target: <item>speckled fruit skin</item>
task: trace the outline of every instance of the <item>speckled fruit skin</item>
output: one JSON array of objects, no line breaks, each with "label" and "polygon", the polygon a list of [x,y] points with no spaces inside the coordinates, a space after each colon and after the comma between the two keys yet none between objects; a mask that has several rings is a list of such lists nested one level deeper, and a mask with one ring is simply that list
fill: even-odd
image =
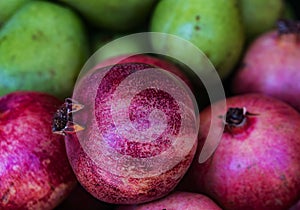
[{"label": "speckled fruit skin", "polygon": [[169,195],[159,200],[140,205],[122,206],[118,207],[117,210],[144,210],[155,209],[160,210],[164,209],[171,210],[205,210],[221,210],[221,208],[208,197],[204,195],[196,193],[185,192],[175,191]]},{"label": "speckled fruit skin", "polygon": [[14,92],[0,98],[0,209],[10,210],[8,209],[52,209],[58,205],[70,192],[76,184],[76,178],[72,171],[67,158],[64,141],[62,136],[52,134],[51,125],[52,117],[56,110],[61,104],[59,100],[47,94],[34,92]]},{"label": "speckled fruit skin", "polygon": [[[249,112],[258,115],[249,117],[247,121],[248,125],[243,129],[236,133],[224,132],[219,145],[212,157],[203,164],[199,164],[197,159],[200,149],[198,146],[198,151],[192,164],[184,180],[186,190],[190,190],[196,192],[201,192],[208,195],[217,202],[224,209],[244,210],[263,209],[270,209],[285,210],[295,203],[300,196],[300,132],[299,128],[300,124],[300,116],[297,111],[285,103],[274,98],[258,94],[244,94],[246,95],[235,96],[227,99],[227,107],[246,107]],[[210,120],[210,108],[208,108],[200,113],[200,142],[204,139],[208,131]],[[218,113],[223,116],[225,113]]]},{"label": "speckled fruit skin", "polygon": [[[110,145],[108,148],[121,154],[127,154],[136,158],[150,158],[161,152],[168,147],[168,140],[163,141],[156,146],[150,143],[131,145],[131,139],[125,140],[116,136],[113,131],[115,125],[112,119],[112,108],[107,105],[113,96],[115,90],[123,79],[133,72],[140,71],[152,67],[146,64],[138,63],[116,64],[100,85],[99,79],[104,75],[102,69],[93,72],[82,78],[77,84],[73,95],[75,100],[84,104],[86,109],[95,105],[95,112],[82,110],[76,113],[76,122],[87,127],[84,131],[79,132],[74,135],[67,135],[65,139],[68,157],[78,180],[85,189],[98,199],[105,202],[117,204],[136,204],[151,201],[162,197],[169,193],[179,182],[189,167],[196,151],[197,139],[191,140],[187,135],[187,141],[190,140],[194,142],[189,152],[182,155],[182,159],[172,168],[155,176],[148,176],[146,170],[145,177],[136,177],[131,174],[125,176],[126,167],[122,162],[122,158],[110,164],[104,161],[104,166],[101,167],[90,157],[94,155],[110,161],[110,155],[100,156],[103,152],[97,150],[97,142],[103,142]],[[143,122],[139,121],[139,115],[137,118],[131,122],[133,126],[142,129],[147,127],[147,120]],[[132,113],[136,113],[135,107],[143,106],[145,101],[134,100],[129,108],[133,108]],[[149,95],[156,103],[168,101],[169,99],[162,95],[153,96]],[[91,155],[87,154],[82,145],[84,142],[91,142],[90,148],[92,148]],[[124,90],[119,98],[125,101],[131,88],[129,85],[128,90]],[[162,80],[167,83],[166,78],[156,78],[155,82],[168,86],[167,84],[163,84]],[[111,170],[116,165],[120,169],[118,174],[112,173]],[[173,112],[175,108],[171,105],[170,110],[160,109],[164,112]],[[128,82],[136,86],[140,78],[136,78],[135,82]],[[178,126],[179,120],[174,120],[174,129]],[[174,157],[170,156],[169,159],[176,159],[174,151]],[[176,148],[179,154],[182,148]],[[96,99],[93,100],[95,92],[97,93]],[[145,113],[152,111],[145,109]],[[120,118],[125,114],[120,113]]]},{"label": "speckled fruit skin", "polygon": [[151,65],[160,68],[164,69],[168,69],[168,71],[174,74],[184,81],[191,89],[193,88],[191,82],[185,73],[181,69],[171,62],[164,59],[144,54],[138,54],[136,55],[122,55],[110,58],[106,60],[105,60],[97,65],[96,68],[99,68],[120,63],[143,63]]},{"label": "speckled fruit skin", "polygon": [[300,90],[300,70],[299,72],[300,64],[300,43],[299,34],[288,34],[278,35],[278,31],[271,31],[261,36],[253,42],[246,52],[246,54],[243,59],[241,67],[237,72],[233,80],[231,89],[236,94],[254,92],[263,93],[280,99],[290,104],[300,111],[300,102],[299,98]]}]

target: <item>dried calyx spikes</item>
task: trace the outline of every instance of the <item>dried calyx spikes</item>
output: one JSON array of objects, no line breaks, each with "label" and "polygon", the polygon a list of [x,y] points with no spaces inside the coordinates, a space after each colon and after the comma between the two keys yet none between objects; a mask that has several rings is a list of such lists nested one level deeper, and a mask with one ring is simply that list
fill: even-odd
[{"label": "dried calyx spikes", "polygon": [[58,109],[54,115],[52,123],[52,132],[56,134],[65,135],[69,133],[71,134],[84,129],[84,127],[74,122],[73,123],[73,118],[72,114],[82,109],[83,109],[84,105],[81,104],[74,100],[70,98],[66,98],[64,104]]},{"label": "dried calyx spikes", "polygon": [[225,117],[223,117],[224,123],[224,124],[229,126],[232,127],[239,127],[244,125],[246,121],[248,115],[249,116],[257,115],[258,114],[249,113],[246,109],[245,107],[241,108],[229,108],[227,112]]},{"label": "dried calyx spikes", "polygon": [[300,34],[300,22],[298,21],[283,19],[281,19],[277,21],[277,27],[279,35],[295,33],[293,34]]}]

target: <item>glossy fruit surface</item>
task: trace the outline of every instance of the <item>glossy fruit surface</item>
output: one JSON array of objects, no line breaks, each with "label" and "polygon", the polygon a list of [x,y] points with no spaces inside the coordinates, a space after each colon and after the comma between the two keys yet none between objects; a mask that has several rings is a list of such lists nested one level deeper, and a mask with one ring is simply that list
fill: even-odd
[{"label": "glossy fruit surface", "polygon": [[87,43],[83,24],[80,18],[71,10],[62,6],[50,2],[42,1],[31,1],[24,5],[1,27],[0,32],[0,96],[18,90],[26,90],[46,92],[62,99],[65,97],[70,97],[76,77],[87,56]]},{"label": "glossy fruit surface", "polygon": [[[219,73],[221,78],[225,78],[233,69],[239,58],[242,51],[244,40],[244,34],[240,11],[238,5],[238,1],[234,0],[230,0],[226,1],[222,0],[214,0],[210,1],[202,0],[188,0],[184,1],[178,0],[163,0],[158,3],[152,15],[150,29],[151,31],[172,34],[189,41],[205,53]],[[153,43],[153,47],[167,53],[176,52],[187,60],[192,59],[197,59],[187,53],[181,45],[179,49],[177,43],[167,39],[166,39]]]},{"label": "glossy fruit surface", "polygon": [[88,0],[84,1],[76,0],[59,0],[67,4],[68,4],[76,10],[79,11],[84,18],[93,25],[98,27],[103,28],[114,31],[125,31],[133,28],[143,23],[150,14],[152,8],[157,1],[158,0],[142,0],[144,1],[136,0],[128,0],[125,2],[121,2],[118,0],[112,0],[108,1],[104,0]]},{"label": "glossy fruit surface", "polygon": [[[220,120],[220,123],[226,122],[226,126],[219,145],[212,157],[203,164],[198,164],[197,155],[187,175],[184,179],[186,182],[186,190],[190,190],[205,193],[218,202],[221,207],[225,209],[287,209],[296,202],[300,195],[300,153],[298,152],[300,148],[300,114],[290,106],[283,102],[276,99],[259,94],[248,94],[227,98],[228,113],[218,113],[225,118]],[[208,131],[211,117],[209,108],[200,113],[200,143]]]},{"label": "glossy fruit surface", "polygon": [[61,103],[60,101],[52,96],[43,93],[31,92],[14,92],[0,98],[0,209],[12,210],[19,209],[52,209],[58,205],[61,201],[69,195],[76,183],[76,179],[69,164],[66,153],[64,141],[62,137],[58,135],[54,135],[51,130],[51,121],[54,113]]},{"label": "glossy fruit surface", "polygon": [[300,90],[300,59],[299,61],[300,51],[299,31],[297,31],[297,23],[287,21],[282,21],[279,25],[280,29],[266,33],[253,42],[249,49],[248,49],[240,67],[233,79],[231,89],[236,94],[254,92],[266,94],[280,99],[295,107],[300,112],[300,102],[299,98]]},{"label": "glossy fruit surface", "polygon": [[242,14],[243,23],[245,30],[246,35],[249,40],[254,38],[259,35],[275,28],[276,28],[276,21],[282,17],[285,6],[285,2],[282,0],[265,0],[263,1],[259,0],[241,0],[240,2]]}]

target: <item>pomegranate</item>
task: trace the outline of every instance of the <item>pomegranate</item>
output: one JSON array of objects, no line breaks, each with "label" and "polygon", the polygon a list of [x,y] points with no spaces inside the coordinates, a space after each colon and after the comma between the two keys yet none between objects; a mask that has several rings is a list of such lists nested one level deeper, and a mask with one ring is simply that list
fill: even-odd
[{"label": "pomegranate", "polygon": [[299,98],[300,90],[300,34],[300,24],[294,22],[282,20],[278,22],[278,29],[267,33],[261,36],[253,42],[247,51],[242,63],[241,67],[237,72],[232,82],[232,91],[236,94],[255,92],[266,94],[282,100],[288,103],[300,111],[300,102]]},{"label": "pomegranate", "polygon": [[196,150],[198,129],[198,116],[195,105],[195,100],[192,96],[187,85],[174,75],[170,74],[168,70],[157,69],[150,65],[141,63],[124,63],[92,70],[80,78],[75,87],[72,100],[69,107],[75,107],[74,111],[68,110],[72,115],[69,119],[69,124],[62,131],[65,137],[67,152],[70,162],[78,180],[86,190],[101,201],[117,204],[135,204],[151,201],[165,196],[178,184],[190,165]]},{"label": "pomegranate", "polygon": [[[227,105],[228,109],[227,113],[219,113],[220,117],[220,125],[225,122],[225,128],[219,145],[213,155],[203,164],[198,163],[198,156],[201,146],[198,147],[197,154],[181,186],[187,190],[204,193],[216,200],[221,207],[225,209],[239,210],[254,209],[288,209],[291,205],[295,203],[300,196],[300,122],[300,114],[293,108],[289,105],[279,100],[272,97],[259,94],[246,94],[232,97],[227,99]],[[202,142],[206,137],[211,119],[210,108],[206,108],[200,115],[200,133],[199,141]]]},{"label": "pomegranate", "polygon": [[0,209],[10,210],[8,209],[52,209],[58,205],[63,199],[67,197],[77,182],[68,161],[62,136],[52,134],[51,127],[51,119],[56,110],[61,103],[59,100],[47,94],[34,92],[14,92],[0,98]]},{"label": "pomegranate", "polygon": [[125,54],[127,55],[122,55],[110,58],[103,61],[96,65],[96,68],[99,68],[108,66],[113,65],[119,63],[143,63],[151,65],[159,68],[166,69],[177,76],[182,80],[192,89],[192,85],[190,81],[187,77],[187,76],[181,69],[171,62],[166,60],[167,59],[163,59],[149,55],[143,54],[139,54],[133,55]]},{"label": "pomegranate", "polygon": [[165,209],[172,210],[206,210],[221,210],[221,208],[216,204],[208,197],[204,195],[195,193],[185,192],[175,191],[169,195],[159,200],[150,202],[145,204],[136,205],[128,206],[121,206],[116,209],[119,210],[142,210],[157,209],[161,210]]}]

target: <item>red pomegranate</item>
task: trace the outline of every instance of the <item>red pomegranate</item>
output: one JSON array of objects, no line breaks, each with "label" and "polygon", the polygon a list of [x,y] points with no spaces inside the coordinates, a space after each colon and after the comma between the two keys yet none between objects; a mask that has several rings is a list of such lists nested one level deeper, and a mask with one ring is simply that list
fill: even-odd
[{"label": "red pomegranate", "polygon": [[281,210],[287,209],[296,202],[300,195],[300,115],[297,111],[287,104],[277,99],[260,94],[246,94],[228,98],[226,103],[228,108],[227,113],[219,113],[219,116],[211,116],[210,107],[200,113],[200,143],[205,139],[210,125],[211,117],[220,117],[220,125],[225,122],[225,129],[219,145],[213,155],[204,164],[199,164],[198,157],[201,147],[199,145],[197,153],[187,175],[182,183],[181,187],[191,191],[200,192],[208,195],[216,201],[222,208],[232,210],[274,209]]},{"label": "red pomegranate", "polygon": [[[78,180],[86,190],[101,201],[117,204],[136,204],[151,201],[165,196],[178,184],[190,165],[196,150],[198,127],[198,116],[195,112],[195,100],[191,97],[188,86],[166,70],[157,69],[150,65],[142,63],[122,63],[117,65],[92,70],[80,79],[75,88],[73,95],[73,99],[70,103],[70,107],[75,107],[70,125],[62,131],[66,136],[65,140],[69,159]],[[81,104],[85,105],[83,109],[77,109]],[[78,132],[75,131],[82,127],[86,128]]]},{"label": "red pomegranate", "polygon": [[269,32],[261,36],[251,44],[242,62],[241,68],[239,69],[234,77],[232,84],[232,91],[236,94],[255,92],[266,94],[275,97],[284,101],[295,107],[300,112],[300,102],[299,98],[300,92],[300,36],[300,23],[281,20],[278,25],[278,30]]},{"label": "red pomegranate", "polygon": [[14,92],[0,98],[0,209],[10,210],[21,209],[52,209],[58,205],[63,199],[67,197],[77,182],[68,161],[65,149],[65,145],[63,137],[52,133],[51,128],[51,121],[54,114],[61,103],[59,100],[47,94],[34,92]]},{"label": "red pomegranate", "polygon": [[124,63],[143,63],[151,65],[155,67],[161,68],[167,70],[171,73],[177,76],[183,81],[192,89],[192,85],[190,80],[184,72],[176,65],[170,61],[157,57],[145,54],[138,54],[134,55],[124,54],[126,55],[122,55],[110,58],[99,63],[95,68],[100,68],[112,65]]}]

